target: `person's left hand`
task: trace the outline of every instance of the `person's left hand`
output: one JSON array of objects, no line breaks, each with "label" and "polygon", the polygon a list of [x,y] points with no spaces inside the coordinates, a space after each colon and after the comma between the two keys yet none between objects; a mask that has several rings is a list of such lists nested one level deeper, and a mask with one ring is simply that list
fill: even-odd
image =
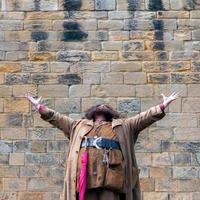
[{"label": "person's left hand", "polygon": [[174,92],[169,96],[165,96],[162,92],[161,96],[163,97],[163,104],[165,107],[165,108],[172,102],[178,98],[179,98],[179,93]]},{"label": "person's left hand", "polygon": [[34,99],[28,92],[26,95],[25,93],[25,97],[33,104],[31,105],[35,105],[34,106],[38,111],[39,109],[42,104],[42,97],[37,98],[39,99]]}]

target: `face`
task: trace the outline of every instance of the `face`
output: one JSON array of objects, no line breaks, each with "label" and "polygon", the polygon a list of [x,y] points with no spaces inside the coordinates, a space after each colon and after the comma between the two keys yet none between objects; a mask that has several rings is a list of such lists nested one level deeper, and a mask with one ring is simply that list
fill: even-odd
[{"label": "face", "polygon": [[94,115],[94,119],[97,120],[97,119],[100,120],[105,120],[106,119],[105,114],[105,113],[107,109],[108,108],[104,105],[99,105],[101,106],[98,106]]}]

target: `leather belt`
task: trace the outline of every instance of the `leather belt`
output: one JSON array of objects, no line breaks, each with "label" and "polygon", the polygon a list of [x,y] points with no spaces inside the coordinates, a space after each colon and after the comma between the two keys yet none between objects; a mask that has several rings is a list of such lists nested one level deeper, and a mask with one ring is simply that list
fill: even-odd
[{"label": "leather belt", "polygon": [[103,149],[101,148],[110,149],[119,149],[119,150],[121,149],[120,146],[119,142],[111,139],[108,139],[100,137],[90,137],[92,138],[83,139],[81,143],[81,148],[84,147],[96,147],[98,149]]}]

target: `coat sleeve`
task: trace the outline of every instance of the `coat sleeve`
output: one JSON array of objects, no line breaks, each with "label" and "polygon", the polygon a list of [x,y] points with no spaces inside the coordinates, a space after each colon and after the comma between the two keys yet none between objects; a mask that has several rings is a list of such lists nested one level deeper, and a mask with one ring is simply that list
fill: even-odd
[{"label": "coat sleeve", "polygon": [[47,110],[48,111],[42,114],[40,114],[40,117],[44,120],[48,122],[54,126],[55,127],[63,131],[65,135],[69,138],[70,138],[70,133],[73,125],[76,121],[71,118],[52,109],[48,108],[46,108]]},{"label": "coat sleeve", "polygon": [[132,133],[133,131],[135,136],[135,142],[137,139],[137,137],[140,131],[141,131],[155,122],[161,119],[165,116],[165,112],[161,110],[160,106],[159,105],[152,107],[145,111],[140,113],[135,116],[127,118],[125,120],[128,124]]}]

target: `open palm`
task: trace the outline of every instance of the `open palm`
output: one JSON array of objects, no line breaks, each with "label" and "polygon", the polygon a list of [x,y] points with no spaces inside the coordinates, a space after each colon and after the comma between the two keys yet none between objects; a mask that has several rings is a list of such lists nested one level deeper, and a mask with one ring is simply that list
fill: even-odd
[{"label": "open palm", "polygon": [[39,99],[35,99],[28,93],[24,95],[26,96],[25,97],[34,105],[37,110],[38,110],[42,103],[42,97],[37,98]]},{"label": "open palm", "polygon": [[163,98],[163,103],[165,107],[169,105],[172,101],[176,100],[179,96],[179,93],[173,92],[170,96],[166,96],[163,94],[161,94]]}]

